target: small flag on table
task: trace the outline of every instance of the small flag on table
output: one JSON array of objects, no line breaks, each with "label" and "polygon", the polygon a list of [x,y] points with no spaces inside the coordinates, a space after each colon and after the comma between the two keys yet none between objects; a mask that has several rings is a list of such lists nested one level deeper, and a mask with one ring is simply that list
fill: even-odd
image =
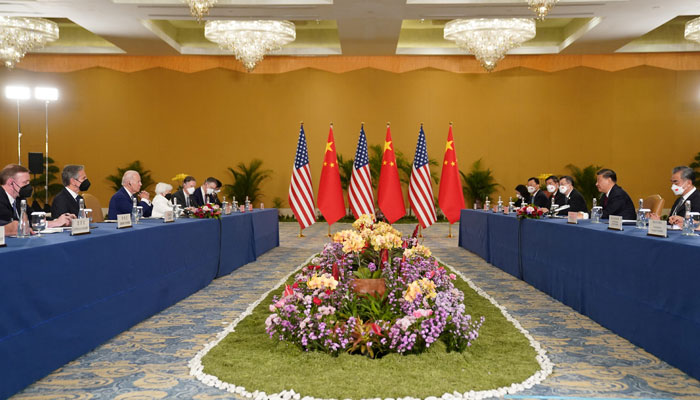
[{"label": "small flag on table", "polygon": [[427,228],[437,221],[434,203],[426,141],[422,124],[421,123],[409,186],[409,198],[411,206],[419,221],[422,227]]},{"label": "small flag on table", "polygon": [[342,186],[341,184],[334,137],[333,132],[333,125],[331,124],[325,149],[324,160],[320,180],[318,196],[318,207],[330,226],[345,215],[345,209]]},{"label": "small flag on table", "polygon": [[465,204],[462,185],[458,167],[452,129],[452,124],[450,124],[445,150],[441,176],[438,200],[441,209],[445,216],[451,224],[460,220],[460,210],[464,208]]},{"label": "small flag on table", "polygon": [[364,126],[362,124],[354,161],[348,196],[350,208],[353,214],[356,219],[363,215],[375,215],[373,192],[372,188],[366,137],[364,130]]},{"label": "small flag on table", "polygon": [[316,221],[313,191],[309,163],[306,139],[302,123],[300,130],[293,171],[290,184],[288,201],[293,212],[299,223],[301,230],[311,225]]},{"label": "small flag on table", "polygon": [[384,146],[378,189],[378,204],[381,211],[382,211],[389,223],[393,223],[405,215],[405,205],[399,177],[389,124],[387,124],[387,131]]}]

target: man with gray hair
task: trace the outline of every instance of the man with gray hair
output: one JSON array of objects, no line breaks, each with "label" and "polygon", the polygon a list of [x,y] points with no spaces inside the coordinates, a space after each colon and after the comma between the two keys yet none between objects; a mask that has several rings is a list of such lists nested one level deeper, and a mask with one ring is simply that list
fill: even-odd
[{"label": "man with gray hair", "polygon": [[53,201],[51,209],[52,216],[57,216],[68,213],[78,217],[79,209],[79,203],[82,197],[78,192],[84,192],[88,190],[90,186],[90,182],[87,176],[83,165],[66,165],[62,172],[62,180],[64,187],[56,196]]},{"label": "man with gray hair", "polygon": [[131,214],[133,202],[137,195],[140,200],[137,204],[143,208],[143,217],[150,217],[152,212],[152,206],[149,200],[149,194],[145,191],[141,191],[142,184],[140,175],[137,171],[129,170],[124,173],[122,180],[122,188],[115,193],[110,200],[109,204],[108,219],[116,220],[118,214]]},{"label": "man with gray hair", "polygon": [[673,225],[682,225],[685,217],[686,209],[685,204],[687,200],[691,201],[691,212],[700,212],[700,193],[694,185],[695,175],[694,170],[686,166],[679,166],[672,169],[671,184],[672,182],[671,190],[678,197],[671,208],[669,215],[668,222]]}]

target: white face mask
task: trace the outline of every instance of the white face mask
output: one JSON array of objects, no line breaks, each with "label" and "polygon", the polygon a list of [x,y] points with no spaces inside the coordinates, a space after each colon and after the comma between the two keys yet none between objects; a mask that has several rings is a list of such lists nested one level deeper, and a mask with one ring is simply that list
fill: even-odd
[{"label": "white face mask", "polygon": [[671,189],[675,195],[679,196],[683,194],[684,189],[681,187],[675,184],[673,184],[671,188]]},{"label": "white face mask", "polygon": [[530,194],[534,193],[536,190],[537,189],[533,186],[528,186],[527,189]]},{"label": "white face mask", "polygon": [[562,185],[562,186],[559,187],[559,189],[560,193],[565,194],[566,194],[566,193],[568,189],[567,187]]},{"label": "white face mask", "polygon": [[554,185],[547,185],[547,191],[550,193],[554,193],[556,191],[557,187]]},{"label": "white face mask", "polygon": [[210,188],[207,188],[206,192],[209,196],[210,195],[214,193],[214,189]]},{"label": "white face mask", "polygon": [[193,194],[195,190],[194,187],[190,187],[186,189],[186,192],[191,195]]}]

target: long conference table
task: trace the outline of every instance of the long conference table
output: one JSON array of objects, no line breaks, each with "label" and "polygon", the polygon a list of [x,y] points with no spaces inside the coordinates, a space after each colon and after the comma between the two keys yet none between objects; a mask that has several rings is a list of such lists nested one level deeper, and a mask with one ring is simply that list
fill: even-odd
[{"label": "long conference table", "polygon": [[226,275],[243,265],[256,260],[258,256],[279,245],[278,213],[275,208],[223,216],[219,219],[181,219],[166,224],[161,220],[143,220],[132,228],[117,230],[116,224],[102,223],[88,235],[71,236],[67,233],[50,234],[25,239],[7,238],[7,247],[0,249],[0,386],[0,398],[6,398],[61,366],[87,352],[136,324],[209,285],[215,278]]},{"label": "long conference table", "polygon": [[669,238],[647,237],[647,231],[626,224],[623,231],[607,230],[607,223],[594,224],[587,220],[574,224],[568,224],[566,219],[520,220],[513,216],[478,210],[461,210],[459,245],[476,254],[491,264],[524,281],[676,367],[700,380],[700,237],[682,236],[679,231],[668,231]]}]

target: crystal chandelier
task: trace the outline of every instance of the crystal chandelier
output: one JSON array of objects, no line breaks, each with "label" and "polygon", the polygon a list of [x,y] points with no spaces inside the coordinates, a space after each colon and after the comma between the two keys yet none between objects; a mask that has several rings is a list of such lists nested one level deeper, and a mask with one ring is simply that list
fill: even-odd
[{"label": "crystal chandelier", "polygon": [[57,40],[59,36],[59,30],[57,24],[52,21],[40,18],[12,17],[0,16],[0,57],[7,68],[13,68],[27,52],[44,47],[46,43]]},{"label": "crystal chandelier", "polygon": [[295,26],[292,22],[286,21],[264,20],[251,21],[239,20],[220,20],[216,21],[207,21],[205,25],[205,37],[225,49],[234,52],[236,59],[242,62],[249,72],[253,70],[258,62],[268,53],[279,49],[283,46],[294,41],[296,37]]},{"label": "crystal chandelier", "polygon": [[687,40],[696,42],[700,44],[700,17],[691,20],[686,23],[685,28],[685,32],[684,36]]},{"label": "crystal chandelier", "polygon": [[536,13],[537,19],[544,20],[545,17],[551,9],[559,0],[528,0],[529,7],[532,11]]},{"label": "crystal chandelier", "polygon": [[202,18],[209,13],[209,9],[215,5],[218,0],[185,0],[185,3],[187,3],[190,9],[191,14],[196,18],[198,22],[201,22]]},{"label": "crystal chandelier", "polygon": [[522,18],[489,19],[483,18],[465,19],[452,20],[445,25],[444,32],[444,38],[454,42],[461,48],[472,53],[487,71],[492,71],[508,51],[535,37],[536,31],[534,20]]}]

